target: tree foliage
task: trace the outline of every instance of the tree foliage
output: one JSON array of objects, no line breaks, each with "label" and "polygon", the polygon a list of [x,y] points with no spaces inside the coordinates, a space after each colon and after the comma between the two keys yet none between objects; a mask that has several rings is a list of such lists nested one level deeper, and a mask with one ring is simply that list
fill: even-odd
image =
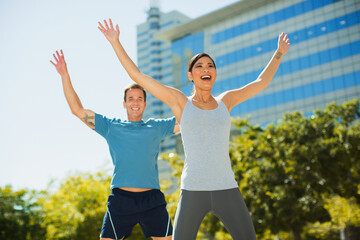
[{"label": "tree foliage", "polygon": [[[254,222],[255,228],[259,239],[300,239],[307,235],[305,226],[311,223],[320,223],[331,222],[332,215],[325,206],[326,200],[325,196],[337,195],[347,199],[355,199],[359,204],[358,186],[360,179],[360,131],[358,119],[360,115],[358,101],[351,101],[341,105],[329,104],[325,110],[316,110],[311,117],[305,117],[300,112],[286,113],[280,121],[264,128],[252,125],[247,120],[239,119],[233,119],[233,124],[240,129],[241,134],[234,136],[230,144],[230,157],[235,176]],[[230,239],[222,223],[214,216],[210,214],[205,217],[198,235],[199,239]],[[183,160],[174,153],[161,155],[174,167],[173,175],[179,179],[183,168]],[[174,215],[179,193],[177,192],[167,197],[170,207],[170,212]]]},{"label": "tree foliage", "polygon": [[329,213],[331,217],[331,221],[320,223],[318,220],[317,222],[308,224],[307,228],[307,232],[310,236],[314,236],[319,239],[332,239],[330,238],[338,239],[339,234],[344,240],[347,234],[347,239],[352,239],[351,235],[354,235],[348,230],[350,226],[356,227],[360,227],[360,205],[356,201],[356,200],[353,196],[349,199],[334,195],[324,199],[324,207]]},{"label": "tree foliage", "polygon": [[104,173],[100,172],[95,174],[83,173],[67,177],[58,189],[53,193],[48,193],[43,199],[43,208],[46,213],[43,224],[47,231],[47,239],[59,239],[63,240],[68,239],[99,239],[99,235],[101,231],[102,220],[106,211],[106,205],[107,197],[110,192],[110,177]]},{"label": "tree foliage", "polygon": [[303,228],[308,222],[322,222],[330,220],[330,216],[324,207],[323,195],[335,194],[347,198],[356,196],[358,203],[357,186],[360,182],[360,132],[359,122],[355,121],[360,115],[358,101],[352,101],[341,105],[329,104],[325,110],[317,110],[310,118],[304,117],[300,112],[286,113],[279,123],[268,125],[265,129],[250,125],[247,120],[236,119],[232,122],[241,129],[241,134],[233,138],[230,150],[230,154],[235,175],[239,183],[241,191],[254,220],[256,230],[261,238],[268,228],[273,233],[292,231],[294,239],[301,239]]},{"label": "tree foliage", "polygon": [[17,239],[41,240],[45,238],[46,229],[41,226],[41,221],[43,213],[37,198],[40,193],[35,191],[29,191],[24,189],[16,191],[13,190],[11,186],[6,186],[4,187],[0,187],[0,239],[4,240]]}]

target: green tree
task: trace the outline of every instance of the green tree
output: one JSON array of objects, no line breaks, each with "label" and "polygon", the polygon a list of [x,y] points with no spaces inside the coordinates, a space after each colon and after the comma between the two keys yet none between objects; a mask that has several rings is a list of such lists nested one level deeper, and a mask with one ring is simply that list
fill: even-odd
[{"label": "green tree", "polygon": [[304,226],[310,222],[323,222],[331,219],[324,207],[322,194],[336,194],[340,196],[349,198],[356,195],[358,185],[360,181],[360,131],[359,122],[355,121],[360,115],[358,101],[352,101],[341,105],[329,104],[325,110],[317,110],[310,118],[306,118],[300,112],[286,113],[279,123],[268,125],[265,129],[249,124],[247,120],[238,119],[233,121],[234,125],[241,129],[241,134],[233,138],[230,149],[230,154],[234,171],[242,193],[253,218],[256,231],[261,239],[269,228],[273,235],[282,231],[286,232],[291,231],[295,240],[301,239]]},{"label": "green tree", "polygon": [[41,240],[45,239],[46,229],[41,226],[42,212],[38,201],[37,200],[40,193],[35,191],[22,190],[14,191],[10,185],[4,187],[0,187],[0,239],[4,240],[17,239]]},{"label": "green tree", "polygon": [[46,214],[42,225],[47,228],[47,239],[99,239],[99,235],[101,231],[102,220],[106,210],[106,205],[107,197],[110,193],[110,176],[102,172],[94,174],[86,173],[82,173],[65,178],[60,187],[53,193],[48,193],[45,197],[44,195],[42,205]]},{"label": "green tree", "polygon": [[[237,180],[254,222],[255,228],[259,239],[287,239],[292,238],[297,240],[307,236],[305,227],[312,223],[322,223],[331,222],[332,216],[325,206],[327,200],[323,196],[337,195],[348,199],[353,198],[359,204],[358,185],[360,181],[360,130],[358,119],[360,115],[358,101],[351,101],[341,105],[329,104],[325,110],[316,110],[311,117],[304,117],[300,112],[286,113],[280,121],[263,128],[249,124],[248,120],[233,119],[233,124],[240,129],[240,134],[234,137],[230,143],[230,155],[233,169]],[[210,214],[205,217],[200,229],[197,239],[231,239],[221,222],[214,216]],[[160,155],[173,166],[173,176],[177,178],[180,184],[180,177],[183,167],[183,160],[177,155],[173,153],[168,153]],[[167,196],[170,215],[174,218],[179,191]]]},{"label": "green tree", "polygon": [[351,237],[351,232],[347,231],[349,226],[360,227],[360,205],[356,203],[356,199],[353,197],[349,199],[344,198],[339,196],[333,196],[325,198],[324,203],[324,207],[329,213],[331,217],[331,221],[322,223],[318,222],[312,223],[307,226],[307,231],[309,235],[315,236],[319,239],[331,239],[332,236],[338,236],[334,239],[339,239],[339,235],[341,240],[350,239],[355,239],[357,236]]}]

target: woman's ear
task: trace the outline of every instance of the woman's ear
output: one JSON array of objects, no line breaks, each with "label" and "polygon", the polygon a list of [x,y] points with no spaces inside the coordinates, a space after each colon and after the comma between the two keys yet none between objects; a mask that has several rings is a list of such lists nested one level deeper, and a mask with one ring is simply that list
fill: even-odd
[{"label": "woman's ear", "polygon": [[192,82],[193,82],[192,75],[192,73],[190,72],[188,72],[188,79]]}]

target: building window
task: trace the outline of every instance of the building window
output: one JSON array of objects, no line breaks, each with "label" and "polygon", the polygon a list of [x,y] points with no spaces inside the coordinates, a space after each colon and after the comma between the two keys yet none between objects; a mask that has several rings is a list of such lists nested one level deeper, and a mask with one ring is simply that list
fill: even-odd
[{"label": "building window", "polygon": [[157,22],[151,22],[150,25],[150,29],[153,30],[155,29],[159,29],[159,23]]}]

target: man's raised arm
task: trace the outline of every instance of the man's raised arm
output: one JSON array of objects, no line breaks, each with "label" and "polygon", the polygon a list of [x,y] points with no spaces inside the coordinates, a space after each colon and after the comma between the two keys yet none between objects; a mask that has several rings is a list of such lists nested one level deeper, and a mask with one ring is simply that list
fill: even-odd
[{"label": "man's raised arm", "polygon": [[79,98],[74,89],[71,82],[64,57],[63,51],[60,50],[61,55],[57,50],[55,55],[53,54],[55,60],[55,64],[51,59],[50,61],[55,67],[57,71],[61,76],[64,93],[66,99],[73,114],[77,116],[81,120],[88,126],[93,129],[95,129],[95,113],[90,110],[84,109]]}]

